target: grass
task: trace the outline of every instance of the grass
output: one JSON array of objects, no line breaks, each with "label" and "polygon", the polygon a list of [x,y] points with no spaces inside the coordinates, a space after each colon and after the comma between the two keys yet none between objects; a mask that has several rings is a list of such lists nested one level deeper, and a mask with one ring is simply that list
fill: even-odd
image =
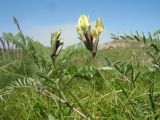
[{"label": "grass", "polygon": [[[50,57],[50,49],[33,42],[34,49],[29,49],[24,53],[16,53],[11,57],[9,52],[5,53],[5,58],[1,54],[0,65],[0,89],[1,87],[0,96],[0,119],[5,120],[53,120],[57,119],[66,120],[92,119],[99,120],[106,120],[110,119],[117,120],[125,120],[131,119],[135,120],[154,119],[158,119],[160,115],[160,89],[159,87],[160,83],[159,79],[160,75],[158,70],[151,70],[152,64],[152,59],[146,52],[146,47],[140,47],[136,44],[128,47],[104,49],[98,51],[95,60],[96,64],[92,62],[92,57],[82,44],[71,46],[63,50],[57,58],[53,66]],[[112,70],[101,69],[102,66],[112,68]]]}]

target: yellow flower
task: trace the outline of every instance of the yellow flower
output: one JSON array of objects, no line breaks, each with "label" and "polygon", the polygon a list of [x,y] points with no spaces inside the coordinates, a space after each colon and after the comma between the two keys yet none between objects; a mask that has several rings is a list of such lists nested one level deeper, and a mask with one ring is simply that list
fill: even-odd
[{"label": "yellow flower", "polygon": [[91,34],[93,38],[97,38],[98,35],[97,30],[96,28],[93,28],[91,32]]},{"label": "yellow flower", "polygon": [[58,41],[61,33],[60,29],[59,31],[57,31],[53,33],[51,33],[51,44],[53,48],[56,48],[57,41]]},{"label": "yellow flower", "polygon": [[104,26],[102,21],[99,17],[96,22],[96,26],[95,27],[98,35],[100,35],[104,28]]},{"label": "yellow flower", "polygon": [[99,17],[96,22],[95,28],[92,29],[91,33],[93,38],[95,38],[99,37],[99,36],[103,30],[104,28],[104,26],[102,21]]},{"label": "yellow flower", "polygon": [[84,16],[86,15],[81,15],[78,21],[78,23],[76,27],[77,29],[78,34],[82,35],[83,33],[90,29],[91,24],[90,23],[89,17]]},{"label": "yellow flower", "polygon": [[60,52],[63,46],[63,41],[60,41],[63,39],[60,38],[61,32],[61,30],[60,30],[58,31],[57,31],[53,33],[51,33],[51,48],[52,52],[51,50],[51,55],[50,55],[53,62],[55,61],[56,55],[57,57]]},{"label": "yellow flower", "polygon": [[57,31],[53,33],[51,33],[51,46],[52,50],[51,57],[54,62],[55,57],[59,54],[63,46],[63,41],[60,37],[61,33],[61,30]]},{"label": "yellow flower", "polygon": [[80,26],[77,25],[76,28],[77,32],[79,35],[83,35],[84,31],[82,30]]}]

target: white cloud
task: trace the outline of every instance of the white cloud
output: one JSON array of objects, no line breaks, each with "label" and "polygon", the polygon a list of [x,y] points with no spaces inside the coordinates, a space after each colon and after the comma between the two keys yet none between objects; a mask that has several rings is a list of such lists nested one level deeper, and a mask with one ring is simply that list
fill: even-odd
[{"label": "white cloud", "polygon": [[46,26],[36,25],[29,27],[28,26],[23,29],[24,33],[29,36],[33,38],[34,40],[38,40],[39,41],[45,45],[50,46],[50,36],[51,32],[54,32],[60,29],[62,30],[62,34],[61,36],[64,40],[64,46],[66,46],[78,43],[79,41],[77,37],[76,31],[75,29],[75,25],[70,23],[67,24],[57,25]]},{"label": "white cloud", "polygon": [[[25,34],[31,37],[35,40],[37,40],[41,42],[41,43],[45,45],[50,46],[50,33],[60,29],[62,30],[62,36],[61,36],[64,40],[64,47],[75,44],[81,41],[78,38],[78,36],[76,32],[76,27],[75,29],[76,24],[70,23],[65,23],[67,24],[55,25],[47,26],[35,25],[30,27],[28,26],[23,28],[24,34]],[[100,39],[100,44],[104,43],[105,42],[106,42],[109,37],[106,36],[108,36],[105,31],[104,31],[101,36]]]}]

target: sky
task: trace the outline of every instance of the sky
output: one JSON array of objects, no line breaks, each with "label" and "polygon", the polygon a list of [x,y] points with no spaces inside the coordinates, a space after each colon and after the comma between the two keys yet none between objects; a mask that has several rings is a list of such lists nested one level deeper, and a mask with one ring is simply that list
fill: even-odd
[{"label": "sky", "polygon": [[136,30],[140,31],[138,32],[144,31],[145,33],[149,32],[153,32],[160,28],[160,0],[0,0],[0,35],[1,37],[3,32],[8,32],[17,33],[18,31],[13,21],[12,17],[15,16],[18,20],[22,30],[25,35],[29,36],[35,40],[39,41],[45,45],[50,46],[50,33],[60,29],[62,30],[62,36],[61,36],[64,40],[64,45],[66,46],[78,43],[80,41],[77,37],[76,29],[75,27],[78,21],[80,15],[84,14],[90,16],[91,23],[94,25],[98,16],[103,20],[105,29],[100,37],[100,44],[110,41],[110,33],[118,34],[116,35],[121,34],[130,33],[130,31],[134,32]]}]

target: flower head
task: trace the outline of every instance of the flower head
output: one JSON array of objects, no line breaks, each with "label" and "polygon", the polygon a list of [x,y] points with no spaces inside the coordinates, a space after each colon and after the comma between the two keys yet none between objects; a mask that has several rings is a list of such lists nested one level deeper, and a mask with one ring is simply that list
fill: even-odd
[{"label": "flower head", "polygon": [[91,24],[90,23],[89,17],[85,16],[86,15],[81,15],[78,21],[78,23],[76,27],[77,29],[78,34],[82,35],[83,33],[90,29]]},{"label": "flower head", "polygon": [[55,58],[58,54],[59,54],[63,46],[63,42],[60,37],[61,33],[60,29],[59,31],[57,31],[53,33],[51,33],[51,43],[52,51],[51,56],[53,62]]},{"label": "flower head", "polygon": [[76,26],[77,32],[79,35],[79,39],[83,42],[84,42],[85,45],[87,49],[91,52],[93,57],[95,57],[97,50],[98,43],[99,41],[99,37],[104,28],[104,26],[102,20],[99,18],[97,19],[95,27],[92,29],[91,30],[91,26],[90,22],[89,17],[84,16],[86,15],[81,15],[78,21],[78,24]]},{"label": "flower head", "polygon": [[104,27],[103,22],[99,17],[96,22],[96,24],[95,28],[96,28],[99,35],[101,35],[99,34],[103,31]]},{"label": "flower head", "polygon": [[52,46],[55,46],[57,42],[58,41],[61,34],[61,33],[60,29],[59,31],[57,31],[53,33],[51,33],[51,42]]},{"label": "flower head", "polygon": [[96,39],[98,36],[99,38],[99,36],[103,30],[104,28],[104,26],[102,21],[99,17],[96,22],[96,24],[94,28],[93,28],[91,32],[92,36],[92,37]]}]

